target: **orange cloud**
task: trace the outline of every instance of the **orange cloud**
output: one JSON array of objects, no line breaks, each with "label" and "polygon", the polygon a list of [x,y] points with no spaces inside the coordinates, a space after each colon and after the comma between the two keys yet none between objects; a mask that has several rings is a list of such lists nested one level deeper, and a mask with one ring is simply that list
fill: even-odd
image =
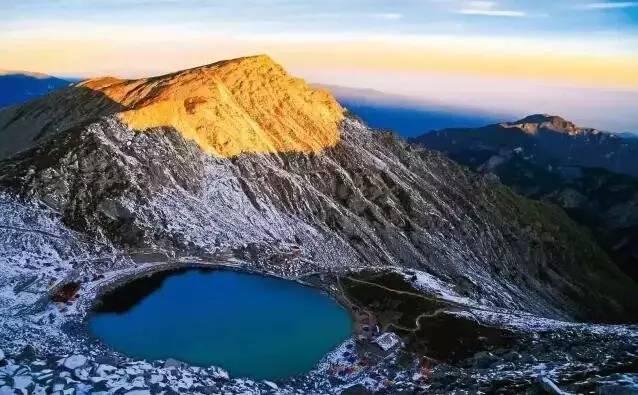
[{"label": "orange cloud", "polygon": [[[638,55],[630,53],[569,52],[558,49],[538,51],[534,47],[528,50],[508,47],[503,50],[491,47],[481,48],[479,41],[475,46],[459,44],[459,39],[447,43],[440,40],[433,44],[426,39],[408,42],[381,40],[365,40],[323,41],[319,39],[290,41],[262,40],[258,38],[238,39],[223,37],[194,37],[183,46],[176,42],[146,41],[129,42],[123,36],[112,40],[85,39],[39,40],[17,38],[0,40],[0,64],[3,68],[39,71],[67,75],[95,75],[112,74],[123,76],[146,76],[210,63],[216,60],[258,53],[267,53],[287,67],[301,69],[355,69],[373,71],[443,72],[453,74],[488,76],[557,82],[585,86],[638,90]],[[524,48],[528,43],[520,42],[520,48]]]}]

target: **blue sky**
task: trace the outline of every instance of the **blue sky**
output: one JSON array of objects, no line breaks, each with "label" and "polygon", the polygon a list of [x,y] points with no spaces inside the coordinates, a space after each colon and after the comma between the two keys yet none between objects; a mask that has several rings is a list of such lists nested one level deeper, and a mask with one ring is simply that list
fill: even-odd
[{"label": "blue sky", "polygon": [[250,33],[312,32],[414,34],[512,34],[518,36],[573,36],[583,33],[604,37],[635,37],[638,33],[638,1],[554,0],[523,1],[519,0],[483,1],[461,0],[396,0],[392,1],[372,0],[331,0],[313,1],[291,0],[100,0],[22,0],[3,5],[3,21],[15,26],[36,21],[41,23],[78,20],[120,24],[171,24],[190,25],[194,28],[230,28]]}]

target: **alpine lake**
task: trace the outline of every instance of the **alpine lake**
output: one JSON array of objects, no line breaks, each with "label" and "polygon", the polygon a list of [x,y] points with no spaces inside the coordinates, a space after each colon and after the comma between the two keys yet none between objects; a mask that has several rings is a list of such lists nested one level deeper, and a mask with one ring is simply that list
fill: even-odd
[{"label": "alpine lake", "polygon": [[259,379],[282,379],[303,375],[312,370],[322,358],[352,334],[353,322],[349,312],[325,292],[296,282],[269,276],[228,270],[183,269],[157,273],[133,280],[103,295],[91,314],[88,322],[91,333],[114,350],[130,357],[152,361],[172,358],[196,366],[218,366],[228,371],[232,376]]}]

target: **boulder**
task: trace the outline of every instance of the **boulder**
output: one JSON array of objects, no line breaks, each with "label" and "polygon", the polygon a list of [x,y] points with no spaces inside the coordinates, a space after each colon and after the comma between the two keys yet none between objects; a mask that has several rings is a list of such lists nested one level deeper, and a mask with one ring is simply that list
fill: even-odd
[{"label": "boulder", "polygon": [[107,364],[100,364],[96,369],[95,373],[99,376],[102,377],[108,376],[110,375],[118,369],[114,366]]},{"label": "boulder", "polygon": [[218,369],[213,373],[213,377],[218,378],[216,379],[229,380],[230,378],[230,376],[228,372],[222,369]]},{"label": "boulder", "polygon": [[186,363],[183,362],[172,358],[168,358],[165,362],[163,367],[166,368],[181,368],[186,366]]},{"label": "boulder", "polygon": [[78,368],[83,367],[87,362],[87,358],[82,355],[76,354],[68,357],[64,360],[63,365],[66,369],[70,370],[74,370]]},{"label": "boulder", "polygon": [[146,389],[133,389],[126,392],[125,393],[125,394],[130,395],[151,395],[151,394],[150,390]]},{"label": "boulder", "polygon": [[30,376],[24,375],[20,375],[22,376],[14,376],[13,379],[13,387],[18,390],[28,390],[29,387],[33,387],[35,384]]},{"label": "boulder", "polygon": [[165,378],[164,375],[160,374],[151,374],[149,378],[148,377],[148,382],[151,384],[155,384],[159,383],[164,382]]},{"label": "boulder", "polygon": [[264,380],[263,383],[269,387],[274,390],[277,390],[278,388],[278,387],[274,382],[266,380]]},{"label": "boulder", "polygon": [[58,303],[66,303],[70,302],[75,299],[78,293],[81,285],[77,282],[71,281],[60,286],[53,290],[51,294],[51,301]]},{"label": "boulder", "polygon": [[89,379],[90,373],[89,369],[82,368],[78,368],[73,371],[73,373],[74,377],[81,381],[86,381]]}]

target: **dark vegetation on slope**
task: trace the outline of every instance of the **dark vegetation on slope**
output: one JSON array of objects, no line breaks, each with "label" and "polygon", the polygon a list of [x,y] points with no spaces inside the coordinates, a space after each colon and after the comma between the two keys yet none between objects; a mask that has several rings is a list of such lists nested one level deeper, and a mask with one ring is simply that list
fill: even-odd
[{"label": "dark vegetation on slope", "polygon": [[[479,172],[496,174],[501,181],[522,195],[535,199],[551,202],[562,207],[571,218],[590,229],[598,242],[622,270],[634,279],[638,279],[638,179],[631,175],[638,167],[635,154],[636,146],[634,142],[602,132],[594,132],[587,129],[569,129],[574,125],[567,123],[559,126],[568,128],[555,130],[543,129],[543,123],[535,124],[534,129],[541,130],[532,135],[525,129],[525,122],[517,121],[517,127],[494,125],[477,129],[439,131],[414,139],[418,143],[445,153],[454,160]],[[614,172],[625,170],[628,174]]]},{"label": "dark vegetation on slope", "polygon": [[514,335],[503,329],[490,327],[474,322],[470,319],[452,314],[455,311],[466,311],[445,301],[425,296],[398,272],[368,272],[364,271],[339,279],[347,299],[364,311],[370,311],[376,319],[381,331],[391,331],[399,334],[406,343],[406,348],[420,355],[425,355],[439,362],[456,363],[473,355],[477,352],[511,345]]},{"label": "dark vegetation on slope", "polygon": [[[425,295],[415,286],[416,276],[408,269],[400,273],[389,271],[363,271],[339,277],[340,288],[349,302],[359,311],[374,317],[375,323],[400,335],[408,351],[420,356],[420,366],[431,393],[449,393],[463,388],[470,392],[499,393],[546,393],[525,372],[532,366],[545,365],[547,369],[563,364],[557,383],[562,389],[571,393],[593,393],[601,388],[594,381],[606,375],[634,372],[638,366],[635,356],[638,346],[634,342],[622,340],[622,336],[583,331],[578,328],[565,328],[558,330],[538,330],[533,333],[503,326],[482,324],[476,317],[477,310],[448,301]],[[533,324],[534,318],[519,314],[516,318]],[[510,324],[511,310],[500,319],[506,324]],[[486,372],[493,372],[493,377],[477,379]],[[406,357],[406,363],[412,363],[412,359]],[[606,355],[605,359],[596,359],[601,355]]]}]

